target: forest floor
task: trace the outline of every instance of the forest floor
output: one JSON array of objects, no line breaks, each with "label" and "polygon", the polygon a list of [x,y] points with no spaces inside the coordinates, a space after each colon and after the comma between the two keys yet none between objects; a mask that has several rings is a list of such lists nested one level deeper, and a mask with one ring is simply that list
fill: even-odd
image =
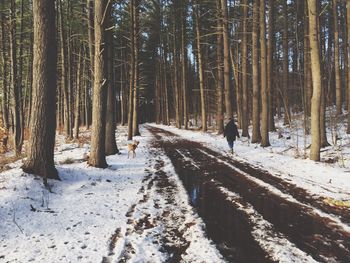
[{"label": "forest floor", "polygon": [[[107,157],[108,169],[98,169],[87,166],[85,157],[89,150],[86,140],[76,143],[65,143],[63,136],[58,136],[55,158],[61,181],[50,181],[51,192],[46,189],[39,178],[23,173],[20,168],[22,160],[7,164],[7,170],[0,174],[0,262],[226,262],[350,262],[350,256],[350,196],[350,176],[346,151],[341,152],[342,162],[326,163],[316,163],[300,158],[295,158],[293,139],[277,139],[277,135],[271,137],[272,147],[262,148],[243,139],[236,142],[236,155],[228,154],[225,139],[215,134],[180,130],[167,126],[150,124],[142,127],[139,146],[136,158],[127,158],[126,127],[118,128],[117,141],[121,154]],[[332,157],[337,156],[338,151],[326,149]],[[88,132],[84,132],[82,137],[88,138]]]}]

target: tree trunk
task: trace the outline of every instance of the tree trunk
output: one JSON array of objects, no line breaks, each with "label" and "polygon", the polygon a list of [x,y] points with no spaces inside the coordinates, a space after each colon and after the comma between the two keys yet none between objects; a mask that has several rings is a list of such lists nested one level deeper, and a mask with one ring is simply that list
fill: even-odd
[{"label": "tree trunk", "polygon": [[[173,32],[173,42],[172,40],[173,48],[172,60],[173,68],[173,82],[174,102],[175,118],[176,128],[181,128],[180,106],[180,97],[179,92],[180,94],[179,87],[179,80],[178,76],[179,74],[178,70],[179,70],[178,64],[179,66],[178,59],[178,51],[177,30],[176,24],[177,23],[173,22],[172,28]],[[174,1],[174,5],[173,10],[174,8],[173,16],[174,21],[175,21],[177,17],[177,12],[176,12],[178,8],[176,4],[176,1]]]},{"label": "tree trunk", "polygon": [[128,140],[132,140],[133,134],[133,113],[134,91],[135,69],[135,52],[134,45],[135,47],[134,41],[135,43],[134,28],[134,11],[133,11],[135,3],[135,0],[131,0],[129,5],[130,7],[130,11],[129,9],[130,15],[130,46],[131,53],[130,56],[130,75],[129,82],[128,112]]},{"label": "tree trunk", "polygon": [[[3,126],[7,131],[9,128],[9,119],[8,98],[8,67],[6,61],[6,33],[7,31],[5,23],[5,15],[3,11],[1,15],[1,49],[0,47],[1,53],[1,63],[2,67],[1,72],[3,77],[2,78],[2,89],[3,87],[2,94],[2,114]],[[4,0],[1,4],[2,11],[3,10],[4,10]]]},{"label": "tree trunk", "polygon": [[28,62],[29,65],[27,66],[29,67],[28,72],[28,79],[27,90],[28,92],[27,105],[24,109],[27,113],[27,117],[25,126],[26,126],[28,129],[30,125],[30,121],[32,116],[31,111],[32,113],[32,98],[33,90],[32,92],[33,80],[33,62],[32,64],[33,58],[33,35],[31,32],[30,37],[30,48]]},{"label": "tree trunk", "polygon": [[230,48],[230,59],[232,67],[232,72],[233,72],[235,87],[236,93],[236,97],[237,115],[237,122],[240,129],[242,126],[242,101],[241,88],[239,84],[239,77],[238,66],[238,62],[235,62],[233,48]]},{"label": "tree trunk", "polygon": [[248,57],[247,46],[247,39],[248,29],[247,25],[248,13],[248,2],[247,0],[243,0],[243,27],[242,46],[242,136],[245,137],[249,137],[249,133],[248,129],[249,123],[249,110],[248,106],[249,102],[248,96],[249,96],[247,81],[248,80],[247,65],[247,59],[243,59]]},{"label": "tree trunk", "polygon": [[135,136],[140,135],[139,128],[139,118],[138,114],[139,100],[139,76],[140,72],[139,67],[139,0],[134,0],[133,13],[134,11],[134,22],[133,26],[134,34],[134,48],[133,46],[135,56],[134,63],[135,70],[134,75],[134,83],[133,81],[134,86],[133,91],[134,89],[133,102],[133,136]]},{"label": "tree trunk", "polygon": [[[108,73],[107,78],[108,93],[107,98],[107,107],[106,124],[106,128],[105,151],[106,155],[112,155],[118,153],[118,149],[117,147],[115,135],[116,131],[116,92],[115,88],[114,67],[114,54],[113,31],[110,29],[106,33],[106,42],[107,44],[105,48],[107,52],[106,61],[106,69]],[[108,24],[108,28],[110,28],[113,26],[112,13],[112,6],[110,5],[107,12],[107,16],[109,19]]]},{"label": "tree trunk", "polygon": [[310,41],[311,63],[313,90],[311,106],[311,136],[312,140],[311,144],[310,159],[316,161],[320,161],[320,116],[321,92],[321,66],[320,61],[318,25],[317,21],[318,17],[317,9],[316,0],[308,0],[309,23]]},{"label": "tree trunk", "polygon": [[205,97],[204,78],[203,61],[202,57],[201,42],[200,21],[199,1],[197,0],[196,5],[196,9],[195,13],[196,17],[196,38],[197,48],[198,64],[199,84],[200,88],[201,108],[202,127],[202,131],[206,132],[207,130],[207,117],[206,106]]},{"label": "tree trunk", "polygon": [[[269,129],[268,125],[269,119],[269,113],[267,82],[267,73],[266,50],[266,43],[265,12],[265,1],[260,1],[260,43],[261,75],[261,102],[262,112],[261,117],[262,115],[261,126],[261,146],[264,147],[270,146],[269,137]],[[269,34],[269,38],[271,37]]]},{"label": "tree trunk", "polygon": [[259,9],[258,0],[253,0],[253,18],[252,41],[252,60],[253,68],[252,72],[253,84],[253,124],[252,139],[252,143],[256,143],[260,142],[261,138],[260,131],[260,125],[259,102],[260,98],[259,85],[259,66],[258,43],[258,33],[259,13]]},{"label": "tree trunk", "polygon": [[84,69],[83,62],[84,64],[83,55],[84,55],[83,46],[80,48],[79,59],[77,67],[77,78],[76,85],[75,104],[74,124],[74,138],[77,140],[79,136],[79,128],[80,110],[81,90],[81,85],[82,75],[84,71]]},{"label": "tree trunk", "polygon": [[[348,92],[347,95],[348,111],[349,113],[350,109],[350,1],[348,0],[347,3],[346,7],[347,11],[347,25],[348,37],[347,41],[348,47],[348,53],[346,54],[348,57],[348,65],[347,72],[348,76],[347,91]],[[348,120],[347,133],[350,134],[350,114],[348,113]]]},{"label": "tree trunk", "polygon": [[[223,46],[222,34],[218,33],[217,36],[216,52],[217,60],[216,66],[217,68],[216,92],[216,108],[217,106],[216,113],[216,122],[218,134],[222,134],[224,130],[224,124],[223,119],[224,121],[223,112],[223,90],[222,83],[223,85],[223,81],[222,58],[223,60],[222,51]],[[219,31],[221,31],[222,25],[223,27],[221,18],[220,20],[221,15],[220,10],[221,4],[221,0],[217,0],[217,5],[219,14],[219,18],[217,20],[217,26]]]},{"label": "tree trunk", "polygon": [[336,101],[336,114],[338,115],[342,114],[342,98],[341,85],[340,74],[340,70],[339,57],[340,59],[339,50],[339,32],[338,19],[337,4],[337,0],[333,0],[333,19],[334,25],[333,23],[334,29],[334,57],[335,77],[335,81]]},{"label": "tree trunk", "polygon": [[269,106],[268,113],[269,117],[268,123],[269,127],[269,131],[274,131],[276,130],[275,126],[274,115],[274,104],[273,97],[274,91],[273,86],[274,80],[273,67],[274,69],[273,55],[275,51],[275,14],[274,16],[275,8],[275,0],[269,0],[268,23],[268,36],[269,36],[267,44],[267,86],[268,102]]},{"label": "tree trunk", "polygon": [[57,79],[56,75],[57,65],[57,56],[55,14],[55,7],[54,0],[37,0],[33,1],[34,29],[34,39],[33,84],[33,103],[32,118],[30,126],[30,136],[28,146],[28,157],[22,168],[24,172],[36,174],[45,178],[59,179],[57,171],[54,165],[55,130],[56,126],[55,114],[56,102],[55,104]]},{"label": "tree trunk", "polygon": [[19,42],[19,46],[18,73],[18,80],[19,98],[18,103],[19,101],[19,106],[18,104],[19,110],[19,116],[21,128],[21,144],[23,144],[24,136],[24,130],[25,126],[24,117],[24,113],[23,109],[24,103],[23,88],[24,90],[23,77],[23,59],[24,41],[23,37],[24,33],[24,0],[21,0],[20,5],[20,23]]},{"label": "tree trunk", "polygon": [[187,107],[188,103],[187,98],[187,72],[186,67],[187,63],[187,59],[186,38],[186,18],[187,14],[186,9],[187,4],[186,3],[187,0],[182,0],[182,7],[183,9],[181,13],[182,15],[181,20],[182,18],[181,25],[181,54],[182,62],[181,60],[182,72],[182,84],[183,106],[184,124],[184,128],[188,130],[188,111]]},{"label": "tree trunk", "polygon": [[310,47],[309,36],[308,15],[308,10],[306,5],[305,9],[305,13],[304,40],[304,91],[304,109],[305,119],[309,117],[311,113],[311,107],[312,87],[311,65],[310,58],[310,52],[309,54]]},{"label": "tree trunk", "polygon": [[63,107],[64,115],[64,128],[65,134],[67,139],[71,139],[70,136],[71,132],[70,121],[70,113],[69,94],[67,72],[67,57],[66,42],[67,44],[66,37],[64,27],[63,9],[62,4],[62,0],[58,0],[59,6],[60,29],[60,38],[61,60],[61,91],[63,91],[64,101]]},{"label": "tree trunk", "polygon": [[289,104],[289,96],[288,98],[289,92],[288,93],[289,87],[289,54],[288,47],[289,49],[288,42],[288,6],[287,1],[289,0],[283,0],[283,24],[284,26],[282,39],[283,53],[283,82],[282,95],[284,110],[284,124],[286,125],[290,125],[291,119],[290,109]]},{"label": "tree trunk", "polygon": [[106,168],[107,164],[105,156],[105,142],[106,110],[106,78],[104,58],[105,58],[104,51],[105,53],[105,32],[106,28],[105,24],[106,18],[104,18],[104,13],[106,9],[106,0],[95,0],[94,5],[94,9],[95,13],[94,18],[95,53],[94,66],[94,79],[93,102],[93,112],[91,144],[91,150],[88,162],[91,166],[102,168]]},{"label": "tree trunk", "polygon": [[10,50],[11,80],[11,88],[13,96],[13,105],[12,109],[13,115],[13,130],[14,146],[15,152],[17,156],[21,154],[22,147],[23,143],[23,131],[21,113],[21,104],[22,92],[21,86],[20,79],[18,75],[17,60],[17,55],[16,32],[16,6],[15,0],[11,0],[10,17],[10,28],[11,26],[10,35]]},{"label": "tree trunk", "polygon": [[221,7],[223,23],[222,30],[223,35],[224,57],[224,84],[225,98],[225,102],[226,114],[228,118],[232,118],[233,116],[233,111],[231,99],[232,94],[231,96],[230,74],[229,50],[230,48],[229,40],[228,19],[228,15],[227,0],[221,0]]}]

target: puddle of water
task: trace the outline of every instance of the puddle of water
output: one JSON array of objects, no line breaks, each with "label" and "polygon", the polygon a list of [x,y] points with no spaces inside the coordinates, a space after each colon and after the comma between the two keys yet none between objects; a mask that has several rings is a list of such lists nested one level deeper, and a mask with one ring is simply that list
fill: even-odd
[{"label": "puddle of water", "polygon": [[237,212],[229,201],[225,201],[226,197],[217,188],[211,181],[210,177],[202,173],[199,169],[192,165],[190,161],[186,161],[174,151],[167,151],[168,155],[174,165],[175,169],[188,193],[191,205],[195,208],[205,223],[208,236],[214,241],[220,251],[227,261],[232,262],[272,262],[252,237],[250,227],[243,215]]},{"label": "puddle of water", "polygon": [[272,262],[251,235],[252,223],[245,213],[240,211],[232,202],[226,200],[227,196],[219,190],[217,186],[210,180],[214,178],[224,184],[229,190],[242,196],[244,200],[254,206],[255,210],[262,215],[264,219],[272,223],[275,229],[287,236],[290,241],[295,244],[302,250],[312,254],[315,259],[327,263],[329,258],[343,262],[350,262],[349,251],[345,248],[349,242],[341,231],[334,226],[330,228],[328,220],[314,215],[304,207],[288,201],[277,195],[271,193],[259,185],[248,180],[244,176],[221,164],[211,164],[207,157],[196,152],[196,163],[206,164],[205,168],[198,169],[176,151],[171,147],[165,149],[172,162],[190,197],[191,204],[196,208],[199,214],[206,224],[208,236],[214,241],[221,252],[227,260],[237,262]]},{"label": "puddle of water", "polygon": [[[302,250],[310,254],[317,260],[324,262],[331,260],[335,262],[350,262],[350,242],[349,235],[334,225],[330,224],[329,220],[316,215],[306,207],[287,200],[273,193],[223,164],[215,162],[200,150],[209,151],[203,148],[200,144],[184,140],[179,140],[168,142],[159,137],[157,142],[162,141],[161,146],[171,160],[190,197],[190,201],[205,223],[208,236],[215,242],[218,248],[229,262],[272,262],[254,239],[251,234],[253,224],[244,212],[240,211],[232,202],[226,200],[227,196],[220,191],[211,180],[213,178],[217,179],[229,190],[240,195],[244,201],[254,206],[254,209],[273,225],[275,230],[282,233],[293,243]],[[197,161],[193,165],[187,155]],[[197,163],[201,166],[199,170]]]}]

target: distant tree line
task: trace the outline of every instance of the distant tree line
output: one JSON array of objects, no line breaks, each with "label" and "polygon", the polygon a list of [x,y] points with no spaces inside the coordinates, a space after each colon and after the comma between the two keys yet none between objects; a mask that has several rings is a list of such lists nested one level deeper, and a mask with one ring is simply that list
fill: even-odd
[{"label": "distant tree line", "polygon": [[[348,1],[326,0],[319,1],[277,0],[152,0],[148,1],[84,0],[9,0],[0,2],[0,81],[2,126],[10,132],[13,146],[17,155],[21,154],[26,130],[29,134],[28,157],[23,169],[48,177],[58,178],[53,165],[53,149],[56,130],[64,134],[68,140],[78,139],[81,125],[92,130],[91,149],[89,164],[98,167],[107,167],[105,155],[118,153],[115,137],[116,123],[128,124],[128,139],[140,134],[138,123],[152,121],[168,125],[173,123],[179,128],[188,129],[190,124],[197,125],[205,132],[211,126],[222,134],[225,117],[236,117],[243,136],[251,138],[251,143],[259,143],[264,147],[269,146],[269,132],[275,130],[275,117],[284,118],[284,125],[292,125],[295,113],[303,114],[305,133],[311,133],[312,142],[310,156],[312,160],[320,160],[320,148],[328,145],[326,130],[327,109],[334,107],[336,121],[342,120],[350,101],[349,39],[350,33],[350,7]],[[252,135],[248,133],[252,124]]]}]

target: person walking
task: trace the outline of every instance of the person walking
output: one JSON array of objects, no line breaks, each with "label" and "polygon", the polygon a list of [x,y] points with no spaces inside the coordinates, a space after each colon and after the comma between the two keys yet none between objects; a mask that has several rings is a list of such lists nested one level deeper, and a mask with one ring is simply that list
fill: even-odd
[{"label": "person walking", "polygon": [[233,155],[234,151],[233,149],[234,145],[234,141],[236,140],[236,137],[240,138],[239,132],[238,131],[237,126],[235,123],[233,118],[230,118],[228,123],[226,125],[224,129],[224,137],[226,137],[230,150],[230,151]]}]

